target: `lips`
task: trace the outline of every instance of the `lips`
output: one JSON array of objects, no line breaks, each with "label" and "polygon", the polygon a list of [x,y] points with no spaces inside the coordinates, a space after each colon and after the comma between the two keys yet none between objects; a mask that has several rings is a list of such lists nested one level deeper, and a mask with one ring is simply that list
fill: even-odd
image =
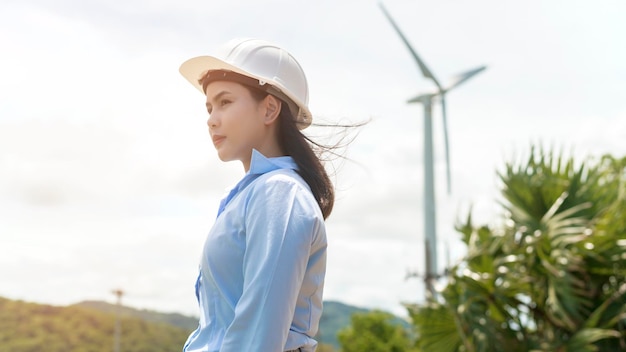
[{"label": "lips", "polygon": [[216,147],[227,137],[220,135],[213,135],[212,138],[213,143]]}]

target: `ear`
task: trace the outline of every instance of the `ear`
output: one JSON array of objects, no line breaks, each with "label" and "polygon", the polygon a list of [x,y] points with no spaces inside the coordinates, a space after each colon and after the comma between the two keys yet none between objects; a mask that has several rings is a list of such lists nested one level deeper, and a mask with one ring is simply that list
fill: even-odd
[{"label": "ear", "polygon": [[269,125],[273,124],[277,119],[281,110],[282,103],[279,99],[269,93],[264,99],[265,114],[264,119],[264,124]]}]

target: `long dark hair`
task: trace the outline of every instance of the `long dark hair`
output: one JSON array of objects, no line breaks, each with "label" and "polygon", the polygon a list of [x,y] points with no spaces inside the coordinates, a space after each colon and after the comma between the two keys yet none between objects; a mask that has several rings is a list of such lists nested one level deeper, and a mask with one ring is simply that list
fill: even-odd
[{"label": "long dark hair", "polygon": [[[326,148],[322,145],[313,141],[299,130],[297,123],[286,102],[277,97],[281,102],[281,109],[278,119],[278,141],[280,148],[293,158],[298,168],[297,172],[309,186],[313,195],[317,202],[325,220],[331,214],[334,204],[335,195],[334,187],[320,158],[315,152],[313,147],[320,150],[320,154]],[[198,82],[202,84],[204,92],[209,83],[218,80],[225,80],[237,82],[247,88],[253,98],[260,102],[270,93],[258,87],[258,80],[255,88],[251,78],[230,72],[211,75],[210,70]]]},{"label": "long dark hair", "polygon": [[335,196],[334,187],[320,159],[312,149],[312,144],[319,148],[320,145],[312,141],[307,137],[297,128],[297,124],[287,105],[283,101],[279,118],[278,142],[281,148],[294,159],[298,167],[298,173],[308,184],[322,212],[324,219],[328,217],[333,210]]},{"label": "long dark hair", "polygon": [[[323,146],[313,141],[299,130],[296,120],[293,116],[286,102],[281,99],[281,109],[278,119],[278,142],[281,149],[286,153],[293,158],[298,167],[298,173],[310,187],[311,191],[319,206],[325,220],[331,214],[334,204],[335,194],[333,185],[323,164],[313,148],[323,149]],[[244,85],[248,89],[255,100],[260,101],[264,99],[269,93],[263,90]]]}]

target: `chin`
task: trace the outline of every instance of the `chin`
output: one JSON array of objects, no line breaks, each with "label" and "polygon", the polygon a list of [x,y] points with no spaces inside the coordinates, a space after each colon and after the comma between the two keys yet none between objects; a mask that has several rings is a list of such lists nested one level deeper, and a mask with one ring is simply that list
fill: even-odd
[{"label": "chin", "polygon": [[220,152],[219,150],[217,151],[218,157],[222,162],[229,162],[235,160],[232,156],[230,156],[223,152]]}]

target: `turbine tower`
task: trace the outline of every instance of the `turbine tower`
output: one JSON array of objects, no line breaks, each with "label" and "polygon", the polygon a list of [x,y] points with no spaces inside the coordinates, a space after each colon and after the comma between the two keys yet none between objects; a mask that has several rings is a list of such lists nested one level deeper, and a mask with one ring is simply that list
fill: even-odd
[{"label": "turbine tower", "polygon": [[421,103],[424,109],[424,218],[425,256],[425,274],[424,278],[428,294],[434,297],[435,293],[434,284],[438,277],[436,219],[436,207],[434,189],[433,151],[432,128],[432,108],[433,102],[437,97],[441,103],[445,148],[447,190],[449,195],[451,191],[450,158],[445,95],[451,90],[487,68],[482,66],[460,74],[454,77],[447,86],[443,87],[410,44],[405,36],[383,5],[379,3],[381,10],[410,52],[417,64],[423,76],[433,81],[437,89],[433,92],[421,94],[407,101],[410,103]]}]

